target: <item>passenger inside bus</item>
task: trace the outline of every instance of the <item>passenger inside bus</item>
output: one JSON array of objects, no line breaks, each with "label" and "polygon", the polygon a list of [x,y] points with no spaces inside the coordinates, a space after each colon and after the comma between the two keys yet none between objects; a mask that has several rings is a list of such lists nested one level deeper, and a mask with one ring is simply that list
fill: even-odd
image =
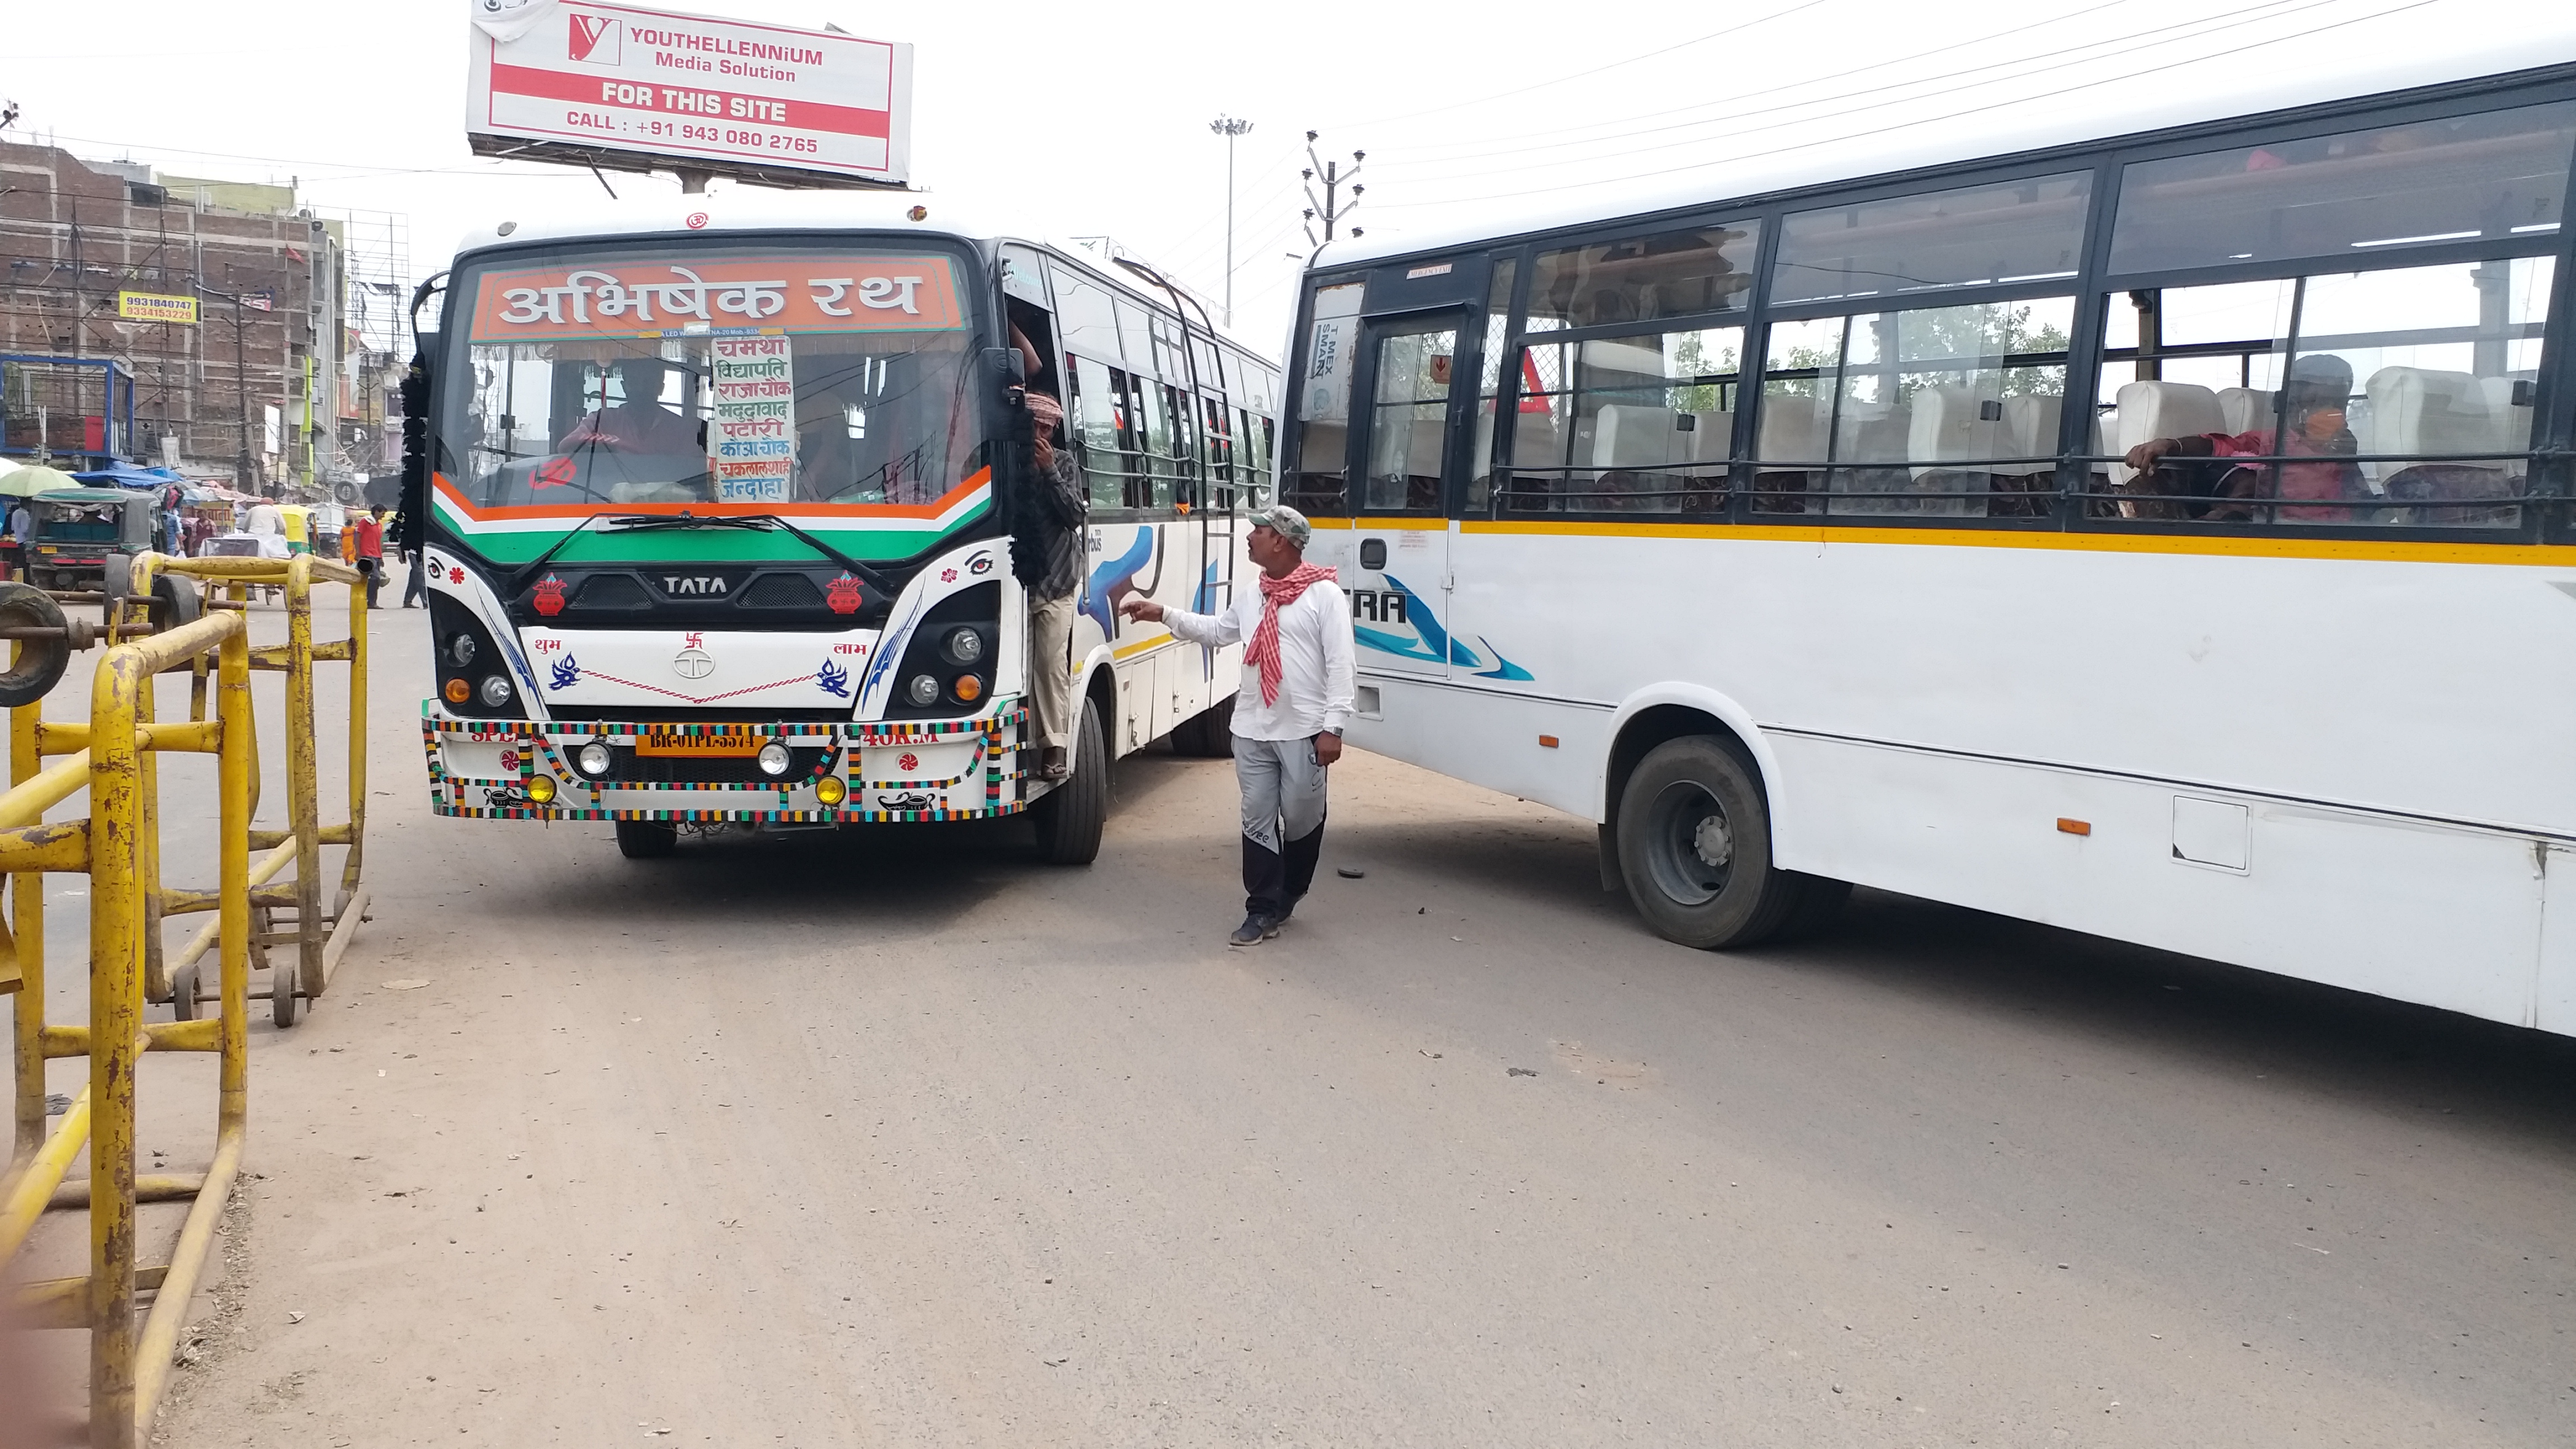
[{"label": "passenger inside bus", "polygon": [[672,369],[658,357],[629,357],[610,364],[605,371],[619,379],[622,401],[600,406],[579,420],[566,434],[562,446],[567,452],[593,446],[636,455],[705,454],[702,424],[675,411],[662,400]]},{"label": "passenger inside bus", "polygon": [[[2358,449],[2346,415],[2354,387],[2351,365],[2335,354],[2313,353],[2292,361],[2282,399],[2286,430],[2277,446],[2272,428],[2151,439],[2129,449],[2124,462],[2140,476],[2128,486],[2134,492],[2190,496],[2182,505],[2186,516],[2206,521],[2304,522],[2349,522],[2350,507],[2261,507],[2250,500],[2275,498],[2302,500],[2350,499],[2369,496],[2360,469],[2349,459]],[[2226,466],[2207,463],[2165,467],[2165,459],[2217,459],[2268,456],[2338,460]]]}]

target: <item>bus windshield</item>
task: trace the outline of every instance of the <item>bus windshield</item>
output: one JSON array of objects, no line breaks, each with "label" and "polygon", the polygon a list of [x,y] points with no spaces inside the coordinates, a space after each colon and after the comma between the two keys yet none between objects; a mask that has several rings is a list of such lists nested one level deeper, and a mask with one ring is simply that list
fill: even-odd
[{"label": "bus windshield", "polygon": [[913,509],[939,503],[981,466],[980,422],[970,388],[970,324],[959,262],[938,253],[702,246],[614,249],[487,262],[458,279],[462,325],[450,357],[460,367],[441,430],[449,481],[475,510],[760,512],[787,504],[802,513]]}]

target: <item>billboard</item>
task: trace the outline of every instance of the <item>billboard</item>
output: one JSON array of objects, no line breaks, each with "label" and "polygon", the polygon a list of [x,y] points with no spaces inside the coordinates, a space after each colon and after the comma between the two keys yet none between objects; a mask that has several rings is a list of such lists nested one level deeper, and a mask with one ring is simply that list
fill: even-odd
[{"label": "billboard", "polygon": [[836,33],[710,18],[583,0],[467,0],[471,10],[468,133],[476,153],[634,170],[698,170],[777,185],[904,185],[908,179],[911,46]]},{"label": "billboard", "polygon": [[198,299],[192,296],[178,296],[122,290],[118,293],[118,316],[125,320],[195,325],[199,322]]}]

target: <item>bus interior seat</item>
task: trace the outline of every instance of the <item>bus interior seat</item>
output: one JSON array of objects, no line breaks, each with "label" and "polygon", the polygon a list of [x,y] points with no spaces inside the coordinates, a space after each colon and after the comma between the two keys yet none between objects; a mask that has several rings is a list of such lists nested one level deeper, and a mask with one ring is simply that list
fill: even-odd
[{"label": "bus interior seat", "polygon": [[[1692,421],[1687,452],[1689,461],[1696,464],[1724,465],[1730,463],[1734,413],[1726,410],[1695,410],[1686,414]],[[1704,474],[1706,469],[1696,470]]]},{"label": "bus interior seat", "polygon": [[2054,472],[2065,399],[2060,395],[2020,394],[2003,399],[2003,457],[2052,459],[2048,462],[1999,465],[1997,472],[2016,476]]},{"label": "bus interior seat", "polygon": [[2510,376],[2496,376],[2477,379],[2489,413],[2495,424],[2495,436],[2504,450],[2520,450],[2530,446],[2535,410],[2530,402],[2515,402],[2517,389],[2523,389],[2522,396],[2529,398],[2530,379]]},{"label": "bus interior seat", "polygon": [[[1594,417],[1591,466],[1602,471],[1592,486],[1600,495],[1586,501],[1593,507],[1661,509],[1677,501],[1667,495],[1680,485],[1680,475],[1670,465],[1688,462],[1689,436],[1680,430],[1680,415],[1671,409],[1633,405],[1604,404]],[[1621,495],[1655,495],[1626,501]]]},{"label": "bus interior seat", "polygon": [[[2423,461],[2391,461],[2362,465],[2375,490],[2396,497],[2423,499],[2497,499],[2513,494],[2513,464],[2494,458],[2439,462],[2439,455],[2502,453],[2521,445],[2506,435],[2514,420],[2493,415],[2482,380],[2469,373],[2398,366],[2378,369],[2364,385],[2369,407],[2354,430],[2361,453],[2434,455]],[[2452,509],[2426,509],[2426,524],[2509,522],[2501,513]]]},{"label": "bus interior seat", "polygon": [[[2210,388],[2194,384],[2139,379],[2122,385],[2117,393],[2107,454],[2120,455],[2150,440],[2225,432],[2225,419],[2216,394]],[[2136,475],[2122,463],[2111,465],[2113,486],[2126,486]]]},{"label": "bus interior seat", "polygon": [[1950,465],[1991,459],[2000,455],[2003,428],[1999,401],[1988,417],[1988,401],[1972,388],[1943,384],[1918,390],[1912,397],[1906,453],[1914,479],[1920,480],[1930,473],[1953,470]]},{"label": "bus interior seat", "polygon": [[2275,421],[2276,393],[2272,390],[2235,387],[2218,390],[2215,395],[2219,406],[2223,430],[2231,434],[2270,430]]}]

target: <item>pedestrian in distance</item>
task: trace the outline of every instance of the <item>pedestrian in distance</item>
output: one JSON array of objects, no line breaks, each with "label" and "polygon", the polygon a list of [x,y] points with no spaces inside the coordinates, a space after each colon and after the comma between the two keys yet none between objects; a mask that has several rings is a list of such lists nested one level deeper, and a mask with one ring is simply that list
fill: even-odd
[{"label": "pedestrian in distance", "polygon": [[1162,623],[1185,642],[1220,648],[1245,639],[1244,674],[1233,708],[1234,759],[1241,793],[1242,867],[1248,915],[1229,943],[1249,947],[1275,937],[1311,886],[1320,857],[1327,802],[1327,770],[1339,758],[1354,691],[1354,641],[1349,605],[1332,569],[1306,563],[1301,555],[1312,537],[1309,521],[1295,509],[1279,506],[1251,513],[1246,553],[1261,572],[1257,590],[1240,591],[1225,611],[1206,616],[1145,599],[1128,599],[1120,609],[1129,618]]},{"label": "pedestrian in distance", "polygon": [[357,569],[364,575],[368,609],[377,608],[384,564],[382,510],[359,512],[351,522],[350,531],[354,538],[353,552]]},{"label": "pedestrian in distance", "polygon": [[407,609],[417,606],[425,606],[425,566],[423,550],[415,544],[403,551],[403,557],[408,565],[408,580],[400,607]]}]

